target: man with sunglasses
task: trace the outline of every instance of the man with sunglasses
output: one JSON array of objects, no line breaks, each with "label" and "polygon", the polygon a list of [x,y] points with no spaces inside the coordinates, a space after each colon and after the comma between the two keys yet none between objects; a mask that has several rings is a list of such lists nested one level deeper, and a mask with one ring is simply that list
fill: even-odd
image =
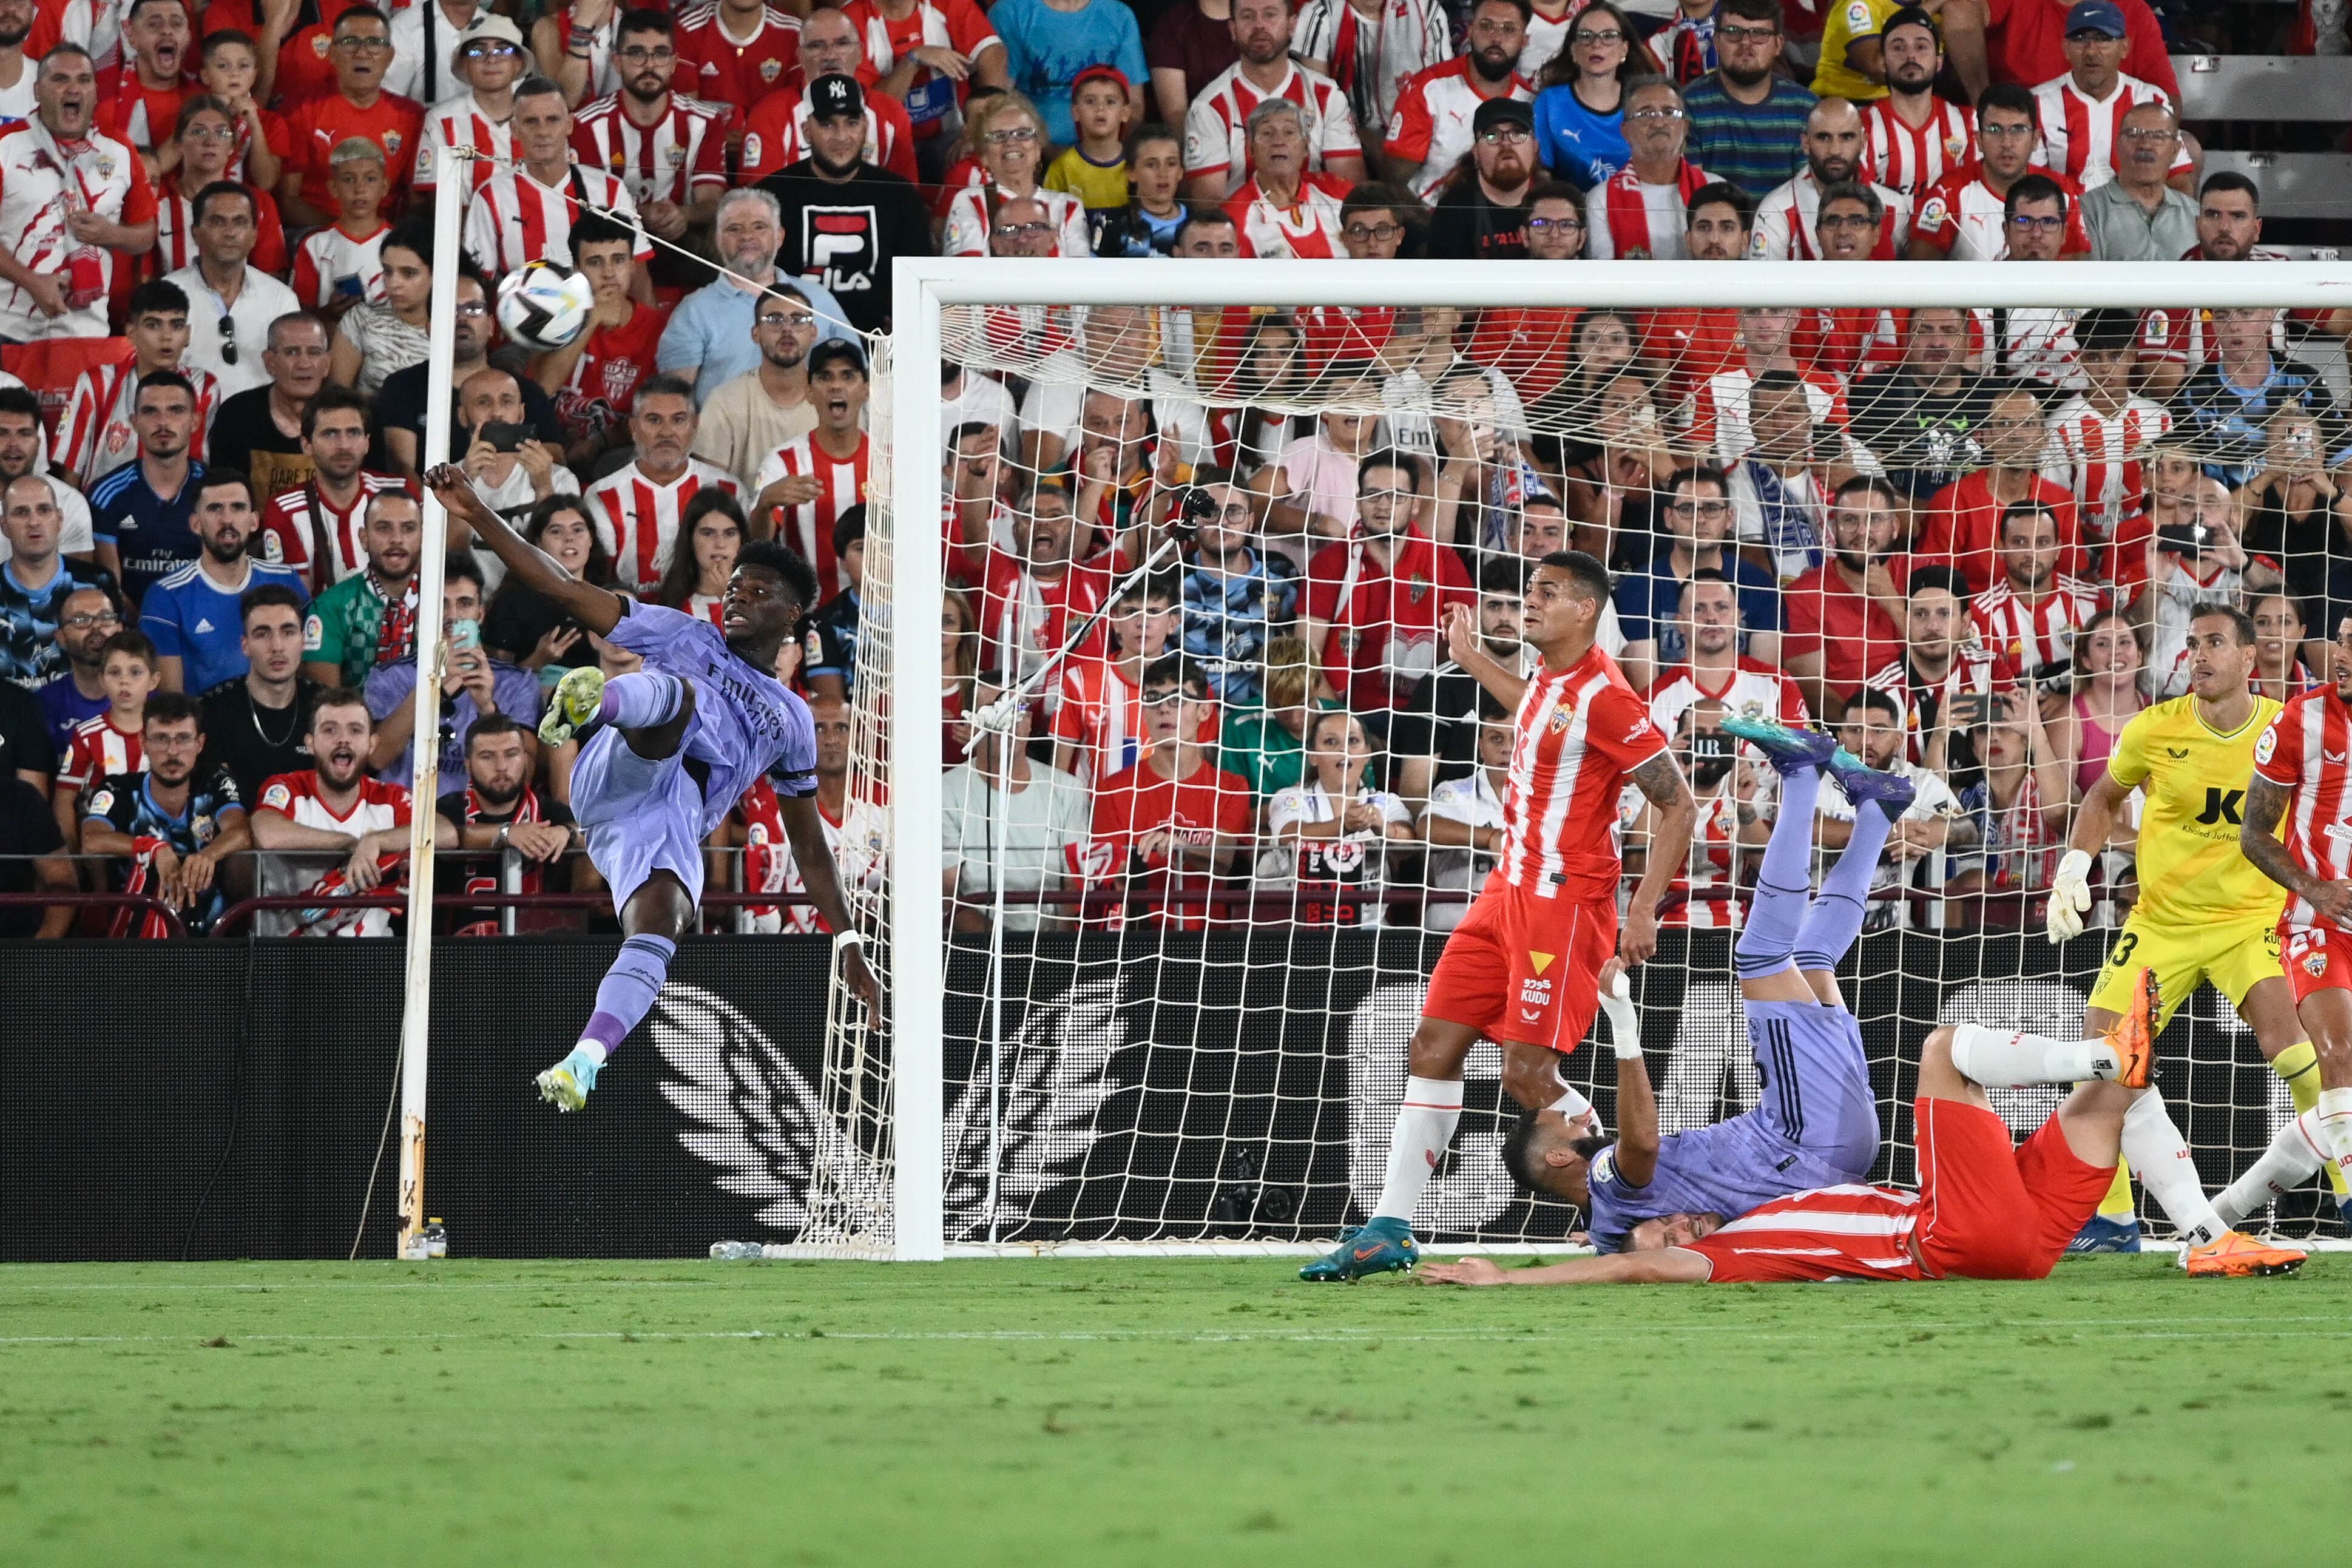
[{"label": "man with sunglasses", "polygon": [[343,12],[334,24],[330,43],[336,89],[299,101],[288,116],[291,145],[280,174],[278,196],[289,224],[314,227],[333,221],[338,208],[331,190],[332,150],[347,137],[363,137],[383,149],[389,189],[404,193],[411,184],[424,119],[423,106],[383,88],[394,46],[385,12],[362,4]]},{"label": "man with sunglasses", "polygon": [[215,396],[225,399],[267,384],[271,378],[261,355],[272,321],[302,307],[289,287],[249,263],[258,237],[258,206],[253,194],[238,183],[222,180],[200,191],[191,205],[196,260],[163,279],[182,289],[187,302],[187,342],[184,363],[208,374],[218,384]]},{"label": "man with sunglasses", "polygon": [[1469,164],[1454,174],[1437,196],[1428,240],[1428,255],[1438,259],[1518,258],[1529,255],[1526,228],[1538,171],[1534,151],[1532,109],[1517,98],[1498,98],[1483,103],[1474,116]]},{"label": "man with sunglasses", "polygon": [[[443,73],[443,93],[430,100],[424,130],[425,146],[417,162],[415,184],[420,195],[432,190],[437,181],[441,150],[452,146],[468,148],[479,155],[468,169],[472,185],[477,190],[498,170],[497,162],[513,157],[512,123],[515,88],[530,68],[519,28],[510,19],[486,12],[459,37],[450,70]],[[414,5],[399,14],[404,19],[428,7]]]},{"label": "man with sunglasses", "polygon": [[1465,54],[1416,73],[1401,89],[1383,149],[1388,178],[1407,183],[1423,201],[1434,201],[1451,182],[1465,152],[1489,148],[1488,137],[1504,123],[1489,116],[1496,107],[1517,103],[1522,117],[1514,121],[1523,133],[1511,141],[1521,173],[1515,184],[1523,188],[1534,169],[1532,85],[1519,75],[1516,66],[1525,45],[1529,7],[1526,0],[1477,0],[1468,20]]}]

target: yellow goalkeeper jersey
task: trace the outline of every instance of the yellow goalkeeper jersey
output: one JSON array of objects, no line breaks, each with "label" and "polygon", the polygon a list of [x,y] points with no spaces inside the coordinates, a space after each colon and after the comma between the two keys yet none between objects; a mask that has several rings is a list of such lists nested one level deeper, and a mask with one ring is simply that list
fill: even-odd
[{"label": "yellow goalkeeper jersey", "polygon": [[2240,847],[2240,826],[2255,742],[2283,704],[2256,695],[2248,719],[2226,734],[2206,722],[2192,694],[2150,706],[2126,723],[2108,761],[2108,771],[2121,784],[2141,786],[2146,794],[2136,853],[2140,896],[2135,916],[2163,923],[2215,923],[2257,919],[2277,919],[2285,892],[2245,858]]}]

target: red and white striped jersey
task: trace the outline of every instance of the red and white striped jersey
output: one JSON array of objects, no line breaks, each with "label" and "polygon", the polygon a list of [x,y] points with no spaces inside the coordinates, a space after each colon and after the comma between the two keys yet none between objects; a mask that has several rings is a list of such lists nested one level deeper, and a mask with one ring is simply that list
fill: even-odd
[{"label": "red and white striped jersey", "polygon": [[1878,99],[1862,106],[1867,163],[1864,173],[1884,185],[1904,192],[1916,203],[1948,171],[1972,163],[1979,155],[1972,119],[1968,110],[1942,98],[1930,97],[1931,111],[1926,122],[1915,128],[1895,111],[1892,97]]},{"label": "red and white striped jersey", "polygon": [[2015,671],[2028,674],[2071,663],[2074,636],[2099,610],[2103,600],[2097,584],[2061,574],[2038,602],[2028,603],[2007,580],[2000,581],[1978,596],[1969,612],[1978,640]]},{"label": "red and white striped jersey", "polygon": [[[2008,255],[2004,226],[2004,200],[1984,183],[1980,161],[1945,173],[1921,199],[1914,229],[1915,236],[1943,250],[1945,260],[2003,260]],[[2089,255],[2091,247],[2080,216],[2079,188],[2060,172],[2036,169],[2056,181],[2068,196],[2066,229],[2063,256]]]},{"label": "red and white striped jersey", "polygon": [[[1728,468],[1755,446],[1749,401],[1756,374],[1741,364],[1709,376],[1695,390],[1687,406],[1689,444],[1712,449],[1714,463]],[[1802,372],[1814,426],[1843,431],[1847,423],[1844,391],[1835,376],[1820,371]]]},{"label": "red and white striped jersey", "polygon": [[275,811],[299,825],[357,836],[407,825],[410,819],[412,792],[405,786],[373,778],[362,778],[348,815],[338,816],[324,800],[316,769],[270,776],[265,783],[255,808]]},{"label": "red and white striped jersey", "polygon": [[425,113],[423,149],[416,164],[414,182],[420,191],[429,191],[436,185],[439,150],[450,147],[468,148],[481,155],[470,163],[472,188],[478,192],[501,167],[498,160],[512,159],[514,153],[509,121],[495,120],[484,112],[470,89],[429,108]]},{"label": "red and white striped jersey", "polygon": [[1266,198],[1254,179],[1236,191],[1225,206],[1238,227],[1241,257],[1276,259],[1328,259],[1346,257],[1340,235],[1340,215],[1348,186],[1328,176],[1310,173],[1302,177],[1297,205],[1283,206]]},{"label": "red and white striped jersey", "polygon": [[[94,365],[80,374],[58,418],[52,452],[54,468],[79,488],[87,489],[94,479],[138,456],[138,438],[131,422],[137,388],[136,360],[125,359],[112,365]],[[200,463],[205,458],[207,431],[220,399],[219,383],[209,372],[184,362],[178,368],[195,390],[195,417],[190,455]]]},{"label": "red and white striped jersey", "polygon": [[[1769,260],[1818,259],[1822,255],[1816,233],[1822,189],[1809,168],[1777,187],[1759,204],[1749,247],[1750,258]],[[1872,185],[1885,209],[1879,239],[1871,259],[1895,259],[1904,255],[1909,237],[1913,210],[1912,196],[1880,182]]]},{"label": "red and white striped jersey", "polygon": [[[612,209],[635,228],[636,203],[625,184],[612,174],[574,163],[566,182],[551,186],[542,184],[520,164],[500,169],[473,196],[467,210],[465,249],[492,278],[500,278],[532,259],[548,259],[570,266],[573,259],[568,237],[583,203],[600,209]],[[651,260],[654,250],[639,228],[635,257],[641,264]]]},{"label": "red and white striped jersey", "polygon": [[[2333,682],[2310,688],[2289,700],[2255,742],[2254,771],[2266,781],[2293,791],[2280,828],[2288,855],[2307,874],[2330,881],[2352,878],[2352,789],[2347,786],[2352,768],[2352,710],[2337,696]],[[2299,894],[2288,896],[2281,924],[2294,929],[2343,930]]]},{"label": "red and white striped jersey", "polygon": [[1970,313],[1974,335],[1983,345],[1988,371],[2058,390],[2079,391],[2084,384],[2079,364],[2079,347],[2072,331],[2080,310],[2063,307],[2020,307],[2001,309],[1973,309]]},{"label": "red and white striped jersey", "polygon": [[1361,157],[1358,130],[1346,94],[1328,78],[1292,63],[1285,79],[1271,92],[1260,91],[1244,74],[1239,61],[1196,92],[1187,111],[1183,166],[1188,176],[1223,174],[1229,193],[1237,191],[1250,177],[1245,127],[1251,110],[1269,98],[1286,98],[1300,106],[1306,124],[1308,170],[1322,171],[1330,158]]},{"label": "red and white striped jersey", "polygon": [[1055,710],[1051,731],[1056,740],[1072,743],[1079,752],[1078,777],[1098,781],[1136,764],[1148,745],[1140,687],[1127,680],[1111,658],[1099,658],[1068,662],[1061,681],[1061,699]]},{"label": "red and white striped jersey", "polygon": [[[1660,925],[1699,929],[1731,929],[1738,923],[1741,904],[1738,895],[1722,900],[1687,896],[1736,883],[1736,854],[1739,827],[1738,813],[1741,802],[1730,792],[1728,779],[1724,793],[1696,800],[1697,816],[1693,827],[1692,852],[1682,873],[1674,878],[1669,890],[1685,896],[1659,915]],[[1637,788],[1629,786],[1623,793],[1620,814],[1627,829],[1638,821],[1645,800]]]},{"label": "red and white striped jersey", "polygon": [[2140,453],[2171,430],[2174,417],[2167,407],[2138,395],[2130,396],[2117,413],[2105,416],[2079,394],[2063,403],[2049,421],[2053,438],[2069,472],[2051,476],[2069,484],[2077,500],[2078,514],[2094,541],[2102,544],[2113,540],[2126,522],[2143,514],[2146,507],[2146,479]]},{"label": "red and white striped jersey", "polygon": [[[986,49],[1004,47],[983,10],[974,0],[918,0],[904,17],[892,18],[879,0],[853,0],[844,12],[859,31],[864,58],[879,76],[892,73],[898,62],[923,47],[947,47],[975,62]],[[948,117],[968,100],[971,81],[958,82],[918,61],[905,93],[905,106],[918,138],[929,139],[949,129]]]},{"label": "red and white striped jersey", "polygon": [[[2086,191],[2115,179],[2114,153],[2125,116],[2138,104],[2168,101],[2168,95],[2158,85],[2122,73],[2106,100],[2093,100],[2065,74],[2033,88],[2046,163],[2051,169],[2064,174]],[[2184,145],[2177,149],[2173,170],[2189,169],[2193,163]]]},{"label": "red and white striped jersey", "polygon": [[1845,1184],[1796,1194],[1763,1205],[1685,1247],[1708,1259],[1710,1284],[1811,1281],[1839,1279],[1923,1279],[1928,1277],[1913,1254],[1913,1235],[1922,1216],[1919,1193],[1889,1186]]},{"label": "red and white striped jersey", "polygon": [[639,206],[657,201],[687,206],[708,191],[726,186],[724,110],[673,92],[663,115],[650,126],[639,125],[629,114],[619,93],[613,92],[583,106],[576,114],[571,146],[580,166],[604,170],[620,179]]},{"label": "red and white striped jersey", "polygon": [[1517,713],[1505,807],[1504,846],[1494,879],[1543,899],[1566,898],[1581,902],[1612,895],[1622,868],[1617,805],[1628,773],[1665,749],[1664,738],[1612,658],[1596,646],[1569,669],[1554,674],[1539,667],[1530,678]]},{"label": "red and white striped jersey", "polygon": [[101,779],[114,774],[139,773],[143,767],[143,731],[125,731],[113,727],[110,712],[101,712],[73,725],[57,781],[59,793],[69,796]]},{"label": "red and white striped jersey", "polygon": [[[1297,59],[1314,62],[1346,93],[1360,124],[1390,124],[1412,75],[1444,62],[1453,52],[1446,6],[1433,0],[1382,0],[1366,15],[1349,0],[1307,0],[1297,7],[1291,50]],[[1531,82],[1535,68],[1521,65],[1520,74]]]},{"label": "red and white striped jersey", "polygon": [[262,508],[259,525],[261,559],[300,572],[312,595],[366,567],[367,556],[360,537],[367,503],[376,494],[408,488],[400,476],[362,470],[356,494],[349,508],[338,509],[313,480],[273,494]]},{"label": "red and white striped jersey", "polygon": [[1906,657],[1897,657],[1864,679],[1865,688],[1892,693],[1903,709],[1907,738],[1906,758],[1915,764],[1921,763],[1929,729],[1925,711],[1927,700],[1935,699],[1938,714],[1958,694],[1988,695],[2014,684],[2014,676],[1994,650],[1972,640],[1958,647],[1945,675],[1938,679],[1918,680]]},{"label": "red and white striped jersey", "polygon": [[1740,656],[1732,670],[1699,670],[1687,664],[1668,667],[1653,679],[1645,698],[1652,721],[1664,733],[1673,734],[1685,711],[1702,699],[1721,702],[1732,713],[1757,713],[1791,725],[1808,722],[1809,713],[1800,689],[1790,677],[1771,666]]},{"label": "red and white striped jersey", "polygon": [[845,459],[835,458],[817,443],[813,431],[777,449],[763,461],[753,483],[754,497],[784,476],[813,475],[824,487],[817,500],[797,505],[779,507],[776,537],[803,556],[816,571],[823,598],[828,599],[847,586],[833,546],[834,525],[841,511],[868,500],[872,442],[862,431],[853,455]]},{"label": "red and white striped jersey", "polygon": [[[1411,182],[1414,193],[1425,202],[1433,202],[1461,158],[1473,145],[1472,120],[1484,101],[1470,79],[1471,63],[1466,56],[1444,60],[1413,76],[1400,91],[1387,128],[1385,151],[1391,159],[1420,164]],[[1532,102],[1533,87],[1514,73],[1505,95],[1518,101]],[[1335,0],[1343,8],[1347,0]]]},{"label": "red and white striped jersey", "polygon": [[733,106],[740,117],[796,68],[801,18],[773,6],[763,6],[760,25],[749,37],[739,41],[723,30],[716,0],[680,8],[674,15],[674,43],[679,59],[677,86],[708,101]]},{"label": "red and white striped jersey", "polygon": [[[141,226],[155,217],[155,193],[140,155],[121,142],[96,132],[69,147],[54,142],[33,121],[0,132],[0,241],[28,273],[64,278],[68,310],[55,318],[41,312],[30,293],[13,282],[0,283],[0,338],[20,342],[64,337],[105,337],[109,332],[107,304],[122,255],[108,247],[77,242],[67,230],[67,214],[76,208],[93,211],[110,222]],[[60,170],[47,149],[55,144],[68,166]]]},{"label": "red and white striped jersey", "polygon": [[[805,894],[805,884],[795,861],[772,784],[763,774],[740,800],[735,807],[744,830],[744,882],[748,890],[790,895]],[[760,931],[828,933],[830,929],[812,903],[789,906],[752,906],[751,911]],[[825,844],[838,868],[841,861],[842,823],[818,800],[816,804]]]},{"label": "red and white striped jersey", "polygon": [[670,564],[687,505],[706,487],[740,497],[740,483],[732,474],[702,459],[689,457],[680,476],[665,484],[649,479],[635,461],[590,485],[583,500],[603,546],[612,559],[615,582],[640,595],[656,587]]},{"label": "red and white striped jersey", "polygon": [[[989,255],[990,218],[987,189],[977,184],[958,190],[950,200],[942,233],[941,255],[953,257],[978,257]],[[1083,258],[1092,255],[1085,206],[1077,195],[1039,188],[1027,198],[1044,205],[1049,221],[1055,226],[1055,257]]]},{"label": "red and white striped jersey", "polygon": [[[979,599],[982,667],[1000,668],[1017,680],[1035,672],[1048,655],[1062,646],[1070,630],[1103,606],[1113,584],[1109,574],[1097,566],[1074,563],[1056,580],[1043,581],[1010,549],[990,550]],[[1070,652],[1069,657],[1082,661],[1101,657],[1107,640],[1100,623]],[[1046,707],[1057,712],[1062,689],[1048,682],[1041,692]]]},{"label": "red and white striped jersey", "polygon": [[[749,116],[740,152],[740,184],[752,184],[811,155],[805,132],[809,114],[803,85],[795,82],[762,98]],[[866,136],[861,153],[864,160],[913,182],[921,183],[914,150],[914,132],[904,108],[886,95],[869,92],[864,112]]]},{"label": "red and white striped jersey", "polygon": [[[305,309],[323,308],[339,296],[378,303],[384,301],[382,248],[391,228],[380,222],[373,233],[362,239],[350,236],[336,223],[310,231],[304,238],[294,258],[291,287]],[[338,288],[345,279],[355,280],[356,293]]]}]

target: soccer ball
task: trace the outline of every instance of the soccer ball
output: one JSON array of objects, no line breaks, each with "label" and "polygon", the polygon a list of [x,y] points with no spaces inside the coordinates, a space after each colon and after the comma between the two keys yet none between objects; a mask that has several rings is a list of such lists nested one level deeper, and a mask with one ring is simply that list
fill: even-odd
[{"label": "soccer ball", "polygon": [[497,309],[499,323],[507,338],[530,351],[551,352],[568,346],[585,328],[594,306],[592,285],[584,276],[559,263],[534,259],[506,276],[499,286]]}]

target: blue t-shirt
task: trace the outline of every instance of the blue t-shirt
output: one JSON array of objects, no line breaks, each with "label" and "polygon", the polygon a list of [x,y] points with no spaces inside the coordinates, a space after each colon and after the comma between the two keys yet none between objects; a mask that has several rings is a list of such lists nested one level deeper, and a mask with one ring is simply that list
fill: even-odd
[{"label": "blue t-shirt", "polygon": [[155,643],[159,655],[184,660],[182,690],[203,692],[222,681],[246,675],[249,663],[243,651],[240,601],[244,593],[268,584],[287,586],[307,605],[310,595],[299,574],[291,568],[249,561],[246,581],[237,590],[224,590],[205,574],[199,563],[191,563],[154,584],[142,603],[139,628]]},{"label": "blue t-shirt", "polygon": [[1091,65],[1108,64],[1119,69],[1137,87],[1149,80],[1149,69],[1135,14],[1126,5],[1108,0],[1093,0],[1077,11],[1057,10],[1039,0],[1000,0],[989,12],[989,20],[1005,47],[1010,86],[1026,94],[1041,111],[1048,138],[1056,145],[1072,145],[1076,139],[1070,108],[1071,86],[1079,72]]},{"label": "blue t-shirt", "polygon": [[103,693],[91,697],[82,695],[69,671],[40,688],[36,694],[57,753],[62,757],[68,749],[72,731],[79,723],[107,711],[111,704]]},{"label": "blue t-shirt", "polygon": [[[1657,658],[1660,666],[1682,662],[1687,656],[1686,637],[1675,621],[1686,583],[1672,574],[1671,550],[1662,550],[1644,571],[1620,574],[1613,595],[1622,631],[1629,643],[1653,637],[1658,644]],[[1723,552],[1727,575],[1734,586],[1742,622],[1740,647],[1745,650],[1750,634],[1780,631],[1782,624],[1780,596],[1772,580],[1752,563],[1734,556],[1727,548]]]},{"label": "blue t-shirt", "polygon": [[1576,97],[1572,84],[1564,84],[1542,90],[1534,101],[1536,140],[1542,163],[1557,176],[1583,190],[1595,185],[1630,161],[1630,150],[1622,132],[1622,110],[1601,114],[1590,110]]},{"label": "blue t-shirt", "polygon": [[205,471],[203,464],[192,461],[178,494],[168,498],[157,495],[146,479],[138,458],[100,476],[88,491],[94,542],[115,546],[121,559],[122,593],[131,607],[139,606],[148,587],[200,556],[204,547],[190,525],[197,487]]}]

